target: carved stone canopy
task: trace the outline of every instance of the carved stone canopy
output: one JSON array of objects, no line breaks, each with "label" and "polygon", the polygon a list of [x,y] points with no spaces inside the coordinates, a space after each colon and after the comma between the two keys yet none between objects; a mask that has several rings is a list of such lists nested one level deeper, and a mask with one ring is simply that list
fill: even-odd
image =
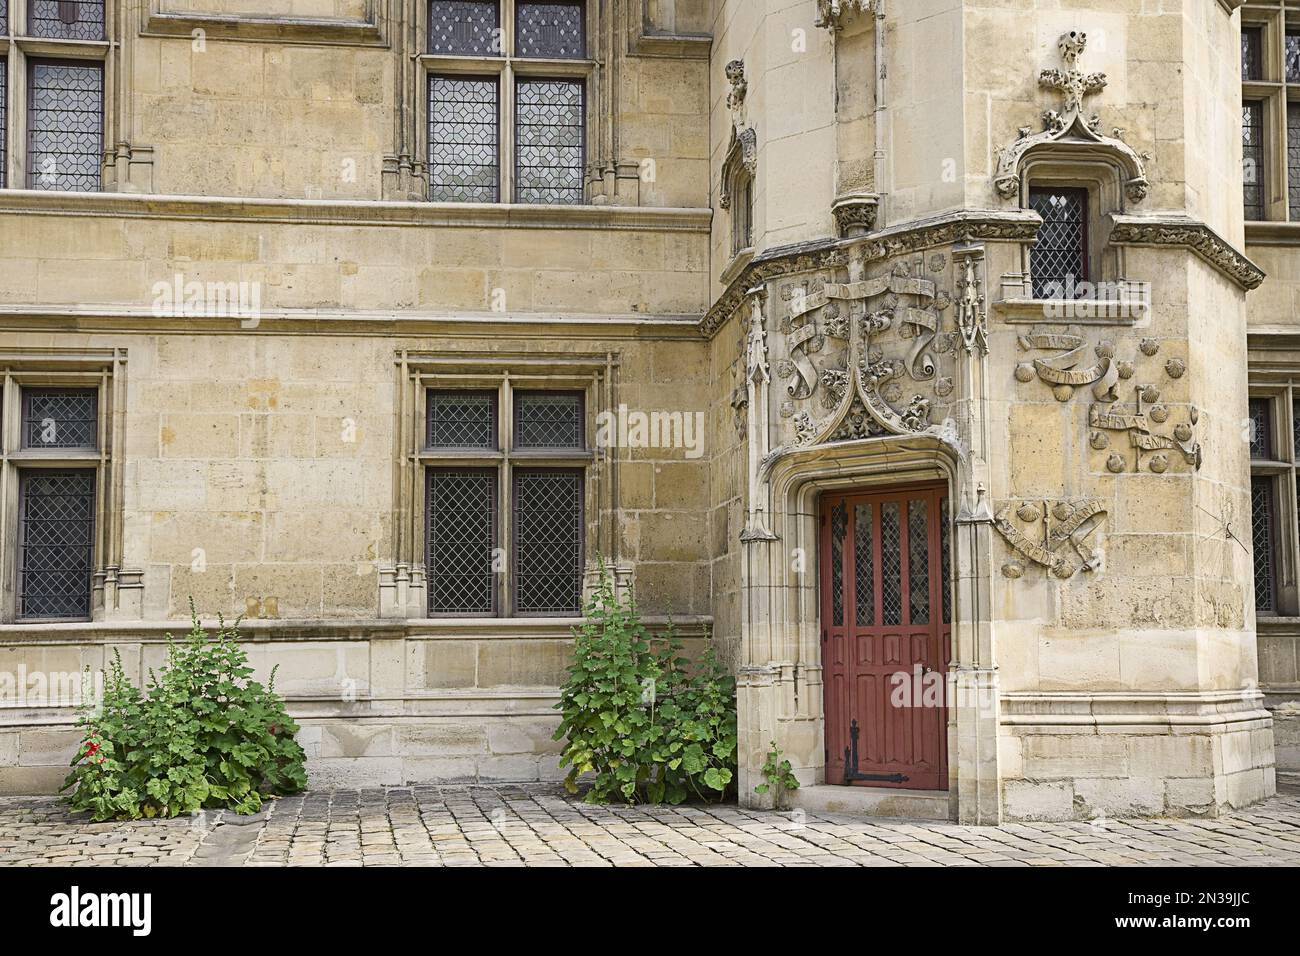
[{"label": "carved stone canopy", "polygon": [[1055,144],[1072,145],[1105,154],[1117,161],[1125,175],[1124,190],[1129,200],[1135,203],[1144,200],[1149,187],[1145,172],[1144,158],[1124,142],[1120,128],[1113,129],[1113,137],[1100,133],[1101,121],[1099,116],[1084,117],[1085,99],[1100,92],[1107,84],[1106,74],[1101,72],[1085,73],[1078,69],[1078,62],[1086,48],[1087,34],[1081,31],[1069,31],[1059,39],[1057,46],[1066,69],[1049,69],[1041,71],[1038,85],[1058,92],[1062,99],[1061,109],[1043,112],[1044,130],[1032,135],[1029,126],[1022,127],[1015,142],[1001,149],[994,184],[1000,195],[1008,199],[1017,197],[1021,184],[1021,167],[1027,155],[1036,148]]}]

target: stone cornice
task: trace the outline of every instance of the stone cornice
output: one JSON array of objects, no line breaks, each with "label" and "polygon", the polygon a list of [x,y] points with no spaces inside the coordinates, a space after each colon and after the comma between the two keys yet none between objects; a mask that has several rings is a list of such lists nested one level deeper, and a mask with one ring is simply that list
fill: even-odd
[{"label": "stone cornice", "polygon": [[156,312],[148,306],[98,305],[0,305],[0,331],[112,331],[122,333],[185,332],[189,334],[253,334],[438,336],[447,339],[471,339],[521,337],[554,337],[572,340],[665,339],[699,339],[699,314],[673,315],[586,315],[567,313],[476,313],[424,312],[412,310],[374,310],[261,308],[256,318]]},{"label": "stone cornice", "polygon": [[138,218],[191,221],[221,221],[348,226],[386,225],[487,228],[590,229],[708,233],[713,215],[709,208],[692,208],[596,205],[550,206],[522,204],[431,203],[359,200],[263,199],[111,193],[57,193],[34,190],[0,190],[0,214],[24,214],[54,216]]},{"label": "stone cornice", "polygon": [[700,332],[711,338],[742,304],[749,290],[775,277],[845,265],[854,256],[869,262],[882,261],[935,246],[962,241],[998,240],[1007,241],[1032,241],[1042,220],[1032,211],[1003,211],[969,210],[891,227],[866,236],[842,239],[823,239],[770,248],[757,255],[741,273],[732,280],[701,321]]},{"label": "stone cornice", "polygon": [[1169,246],[1186,248],[1246,290],[1253,290],[1262,283],[1265,273],[1247,257],[1205,223],[1182,215],[1144,216],[1114,215],[1109,241],[1116,245],[1145,246]]}]

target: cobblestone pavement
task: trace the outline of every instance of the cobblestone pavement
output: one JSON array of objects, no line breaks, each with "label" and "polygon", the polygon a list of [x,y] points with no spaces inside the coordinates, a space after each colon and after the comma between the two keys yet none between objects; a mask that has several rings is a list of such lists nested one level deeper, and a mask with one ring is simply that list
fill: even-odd
[{"label": "cobblestone pavement", "polygon": [[1151,820],[1010,824],[994,828],[738,809],[734,807],[616,808],[585,806],[554,787],[502,785],[318,791],[276,801],[264,818],[240,825],[216,824],[216,815],[193,819],[93,824],[68,814],[54,798],[0,798],[0,865],[286,865],[607,866],[920,865],[995,866],[1200,865],[1300,865],[1300,790],[1293,788],[1262,805],[1219,820]]}]

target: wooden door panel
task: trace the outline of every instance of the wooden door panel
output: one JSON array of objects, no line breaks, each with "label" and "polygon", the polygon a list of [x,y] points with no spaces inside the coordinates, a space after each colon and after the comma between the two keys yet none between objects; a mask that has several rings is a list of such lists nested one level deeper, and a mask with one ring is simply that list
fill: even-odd
[{"label": "wooden door panel", "polygon": [[[833,494],[823,498],[821,517],[820,570],[828,783],[931,789],[947,789],[947,714],[943,701],[926,700],[924,677],[917,677],[917,668],[945,677],[948,661],[950,596],[947,592],[949,567],[946,492],[941,486],[931,485],[865,494]],[[905,680],[903,706],[894,706],[895,675]]]}]

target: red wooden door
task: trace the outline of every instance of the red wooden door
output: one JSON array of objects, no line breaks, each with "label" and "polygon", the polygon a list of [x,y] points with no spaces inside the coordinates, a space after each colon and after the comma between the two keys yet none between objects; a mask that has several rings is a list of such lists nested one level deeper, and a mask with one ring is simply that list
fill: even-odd
[{"label": "red wooden door", "polygon": [[948,499],[943,485],[922,485],[869,494],[828,493],[821,502],[820,578],[823,672],[825,691],[826,779],[828,783],[916,789],[947,789],[946,671],[949,660],[951,614]]}]

